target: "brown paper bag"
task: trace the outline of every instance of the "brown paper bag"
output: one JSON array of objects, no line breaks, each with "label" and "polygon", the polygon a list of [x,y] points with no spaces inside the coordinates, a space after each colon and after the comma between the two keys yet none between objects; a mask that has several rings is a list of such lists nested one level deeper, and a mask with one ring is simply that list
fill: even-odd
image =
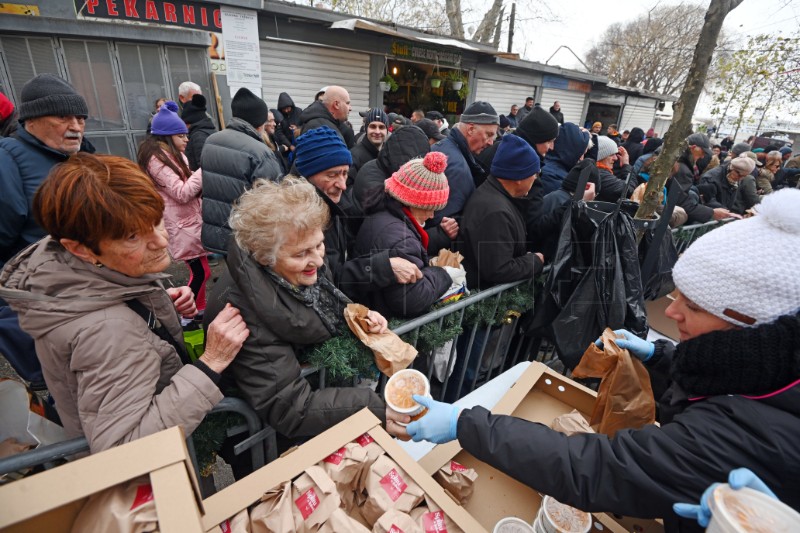
[{"label": "brown paper bag", "polygon": [[292,484],[292,497],[295,528],[298,533],[317,531],[322,524],[328,520],[333,512],[341,506],[341,500],[334,483],[321,466],[314,465],[307,468]]},{"label": "brown paper bag", "polygon": [[430,259],[429,263],[431,266],[461,268],[464,256],[458,252],[453,252],[447,249],[441,249],[436,257]]},{"label": "brown paper bag", "polygon": [[397,371],[407,368],[413,361],[417,354],[417,350],[390,330],[384,333],[369,333],[368,329],[370,325],[367,319],[368,308],[359,304],[348,304],[344,312],[345,319],[351,331],[362,343],[373,351],[376,365],[381,372],[390,377]]},{"label": "brown paper bag", "polygon": [[91,496],[81,509],[72,527],[72,532],[99,531],[111,533],[149,533],[158,531],[158,520],[152,488],[149,481],[149,477],[143,476],[98,493]]},{"label": "brown paper bag", "polygon": [[371,533],[422,533],[422,529],[418,526],[416,522],[409,514],[400,512],[396,510],[392,509],[382,515],[376,522]]},{"label": "brown paper bag", "polygon": [[333,512],[327,522],[320,526],[319,533],[370,533],[370,529],[363,525],[357,520],[349,515],[344,509],[340,508]]},{"label": "brown paper bag", "polygon": [[360,491],[359,485],[368,457],[367,450],[355,441],[347,444],[324,459],[319,464],[335,483],[341,499],[343,508],[349,513],[362,502],[364,498],[357,498],[356,493]]},{"label": "brown paper bag", "polygon": [[250,517],[247,509],[244,509],[231,518],[220,524],[219,528],[222,533],[251,533],[250,521]]},{"label": "brown paper bag", "polygon": [[382,514],[391,509],[395,509],[407,513],[421,502],[424,496],[422,489],[402,469],[399,465],[387,456],[381,455],[371,467],[366,481],[367,499],[361,508],[362,514],[369,524],[373,525]]},{"label": "brown paper bag", "polygon": [[477,472],[473,469],[467,468],[454,460],[449,463],[435,473],[434,479],[458,501],[461,505],[465,505],[471,497],[474,491],[474,484],[478,476]]},{"label": "brown paper bag", "polygon": [[602,335],[604,349],[600,349],[593,343],[587,348],[579,364],[573,371],[573,377],[582,378],[592,377],[602,378],[590,423],[599,432],[613,437],[619,429],[638,428],[655,421],[655,402],[648,372],[641,361],[631,356],[629,352],[618,347],[615,341],[616,337],[611,328],[606,328]]},{"label": "brown paper bag", "polygon": [[261,502],[250,511],[250,525],[252,533],[269,533],[277,531],[294,531],[295,526],[292,511],[292,500],[291,483],[288,481],[266,492],[261,498]]},{"label": "brown paper bag", "polygon": [[463,533],[463,531],[437,506],[430,499],[426,497],[427,506],[421,506],[411,511],[410,515],[424,533]]},{"label": "brown paper bag", "polygon": [[582,414],[576,410],[574,410],[569,413],[561,415],[553,420],[550,425],[551,429],[561,432],[568,436],[579,433],[594,433],[594,429],[589,424]]}]

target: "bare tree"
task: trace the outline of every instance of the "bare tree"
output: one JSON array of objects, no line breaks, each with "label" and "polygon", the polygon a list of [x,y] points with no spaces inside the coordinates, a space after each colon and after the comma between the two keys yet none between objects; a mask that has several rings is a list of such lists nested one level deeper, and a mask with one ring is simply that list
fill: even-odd
[{"label": "bare tree", "polygon": [[[348,13],[361,17],[394,23],[399,25],[418,28],[424,30],[442,34],[448,33],[452,23],[449,20],[451,3],[456,4],[457,16],[461,18],[460,0],[445,0],[447,7],[447,13],[442,8],[442,0],[330,0],[328,4],[332,10]],[[463,38],[463,35],[453,35],[454,37]]]},{"label": "bare tree", "polygon": [[636,214],[636,218],[650,219],[659,204],[659,196],[682,149],[686,148],[685,138],[691,133],[691,118],[706,81],[707,74],[722,26],[728,13],[738,6],[743,0],[711,0],[699,36],[680,97],[673,107],[673,120],[665,135],[662,153],[655,162],[645,194]]},{"label": "bare tree", "polygon": [[607,28],[598,42],[587,54],[586,63],[592,72],[606,76],[615,84],[633,87],[661,94],[676,94],[685,82],[694,51],[692,43],[696,42],[702,28],[704,11],[701,6],[680,4],[671,6],[661,5],[653,8],[638,18],[626,24],[614,24]]}]

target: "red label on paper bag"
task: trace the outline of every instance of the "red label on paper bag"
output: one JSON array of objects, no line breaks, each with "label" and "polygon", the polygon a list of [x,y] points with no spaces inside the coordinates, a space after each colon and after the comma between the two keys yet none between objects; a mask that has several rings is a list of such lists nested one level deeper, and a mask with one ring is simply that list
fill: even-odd
[{"label": "red label on paper bag", "polygon": [[374,440],[369,434],[365,433],[356,439],[356,442],[363,447],[367,446],[368,445],[373,442],[374,442]]},{"label": "red label on paper bag", "polygon": [[324,462],[330,463],[335,465],[339,465],[343,459],[346,449],[343,447],[337,451],[333,453],[324,459]]},{"label": "red label on paper bag", "polygon": [[380,484],[392,500],[392,501],[396,501],[400,496],[406,490],[407,486],[400,474],[393,468],[380,480]]},{"label": "red label on paper bag", "polygon": [[130,509],[131,511],[137,508],[154,499],[152,487],[150,484],[138,485],[136,495]]},{"label": "red label on paper bag", "polygon": [[388,533],[404,533],[404,531],[397,526],[393,524],[392,524],[389,530],[388,529]]},{"label": "red label on paper bag", "polygon": [[220,526],[222,533],[231,533],[231,529],[230,520],[226,520],[224,523],[220,524]]},{"label": "red label on paper bag", "polygon": [[311,488],[303,494],[297,499],[295,500],[295,504],[300,512],[304,520],[308,518],[320,504],[320,501],[313,488]]},{"label": "red label on paper bag", "polygon": [[440,511],[430,512],[423,515],[423,526],[425,533],[447,533],[444,511]]},{"label": "red label on paper bag", "polygon": [[468,470],[466,467],[459,463],[455,461],[451,461],[450,466],[451,471],[454,472],[463,472]]}]

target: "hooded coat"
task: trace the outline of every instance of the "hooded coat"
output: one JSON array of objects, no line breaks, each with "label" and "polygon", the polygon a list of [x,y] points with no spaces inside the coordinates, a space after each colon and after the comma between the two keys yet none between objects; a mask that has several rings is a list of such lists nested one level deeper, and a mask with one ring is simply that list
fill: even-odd
[{"label": "hooded coat", "polygon": [[206,142],[202,154],[203,198],[202,209],[203,217],[202,240],[203,246],[210,251],[223,254],[227,253],[228,243],[231,232],[228,221],[232,205],[244,191],[250,188],[256,179],[261,178],[276,180],[281,176],[281,168],[275,155],[263,141],[257,131],[247,122],[239,118],[233,117],[225,129],[210,136]]},{"label": "hooded coat", "polygon": [[[289,147],[294,145],[295,137],[290,126],[294,125],[299,128],[300,124],[301,110],[295,106],[293,100],[288,93],[283,92],[279,95],[277,108],[281,113],[283,118],[276,128],[275,136],[277,144]],[[286,107],[291,107],[291,109],[287,114],[282,111]]]},{"label": "hooded coat", "polygon": [[630,162],[635,163],[642,154],[644,149],[643,141],[645,136],[644,132],[641,128],[635,127],[630,130],[628,138],[622,145],[628,153]]},{"label": "hooded coat", "polygon": [[[227,258],[228,269],[211,291],[205,314],[206,325],[229,303],[239,309],[251,333],[224,375],[233,377],[236,387],[265,423],[288,438],[312,437],[340,422],[364,408],[369,408],[380,420],[385,420],[385,406],[380,397],[369,388],[329,388],[313,391],[311,384],[302,376],[299,358],[306,349],[331,338],[331,334],[315,310],[291,295],[287,289],[277,284],[252,257],[232,242]],[[321,268],[318,275],[327,275],[327,269]]]},{"label": "hooded coat", "polygon": [[196,365],[183,365],[173,346],[152,332],[145,321],[124,302],[137,299],[169,332],[178,344],[183,344],[182,330],[174,305],[161,284],[167,274],[150,274],[134,278],[107,268],[99,268],[72,255],[57,242],[48,237],[26,249],[6,265],[0,277],[1,294],[19,315],[20,326],[35,339],[37,354],[63,426],[69,437],[85,436],[93,453],[178,425],[189,435],[223,396],[214,381]]},{"label": "hooded coat", "polygon": [[352,130],[345,121],[340,121],[334,117],[321,101],[316,101],[302,111],[300,118],[300,125],[302,133],[324,126],[327,126],[336,132],[350,150],[355,144],[355,138]]},{"label": "hooded coat", "polygon": [[588,133],[581,131],[577,125],[568,122],[563,124],[555,141],[553,149],[544,156],[545,164],[538,179],[541,183],[543,195],[546,195],[560,189],[561,183],[572,168],[576,165],[587,149],[590,137]]}]

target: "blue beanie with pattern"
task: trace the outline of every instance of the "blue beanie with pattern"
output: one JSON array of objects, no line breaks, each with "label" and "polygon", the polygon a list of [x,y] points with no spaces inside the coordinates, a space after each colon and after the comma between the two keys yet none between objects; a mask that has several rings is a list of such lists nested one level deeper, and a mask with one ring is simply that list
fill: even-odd
[{"label": "blue beanie with pattern", "polygon": [[167,101],[161,107],[158,112],[153,118],[151,124],[151,133],[154,135],[165,135],[165,136],[188,133],[188,128],[181,118],[177,115],[178,105],[173,101]]},{"label": "blue beanie with pattern", "polygon": [[335,131],[325,125],[311,130],[296,138],[295,165],[302,176],[307,178],[333,167],[344,165],[352,165],[352,157],[344,142]]}]

